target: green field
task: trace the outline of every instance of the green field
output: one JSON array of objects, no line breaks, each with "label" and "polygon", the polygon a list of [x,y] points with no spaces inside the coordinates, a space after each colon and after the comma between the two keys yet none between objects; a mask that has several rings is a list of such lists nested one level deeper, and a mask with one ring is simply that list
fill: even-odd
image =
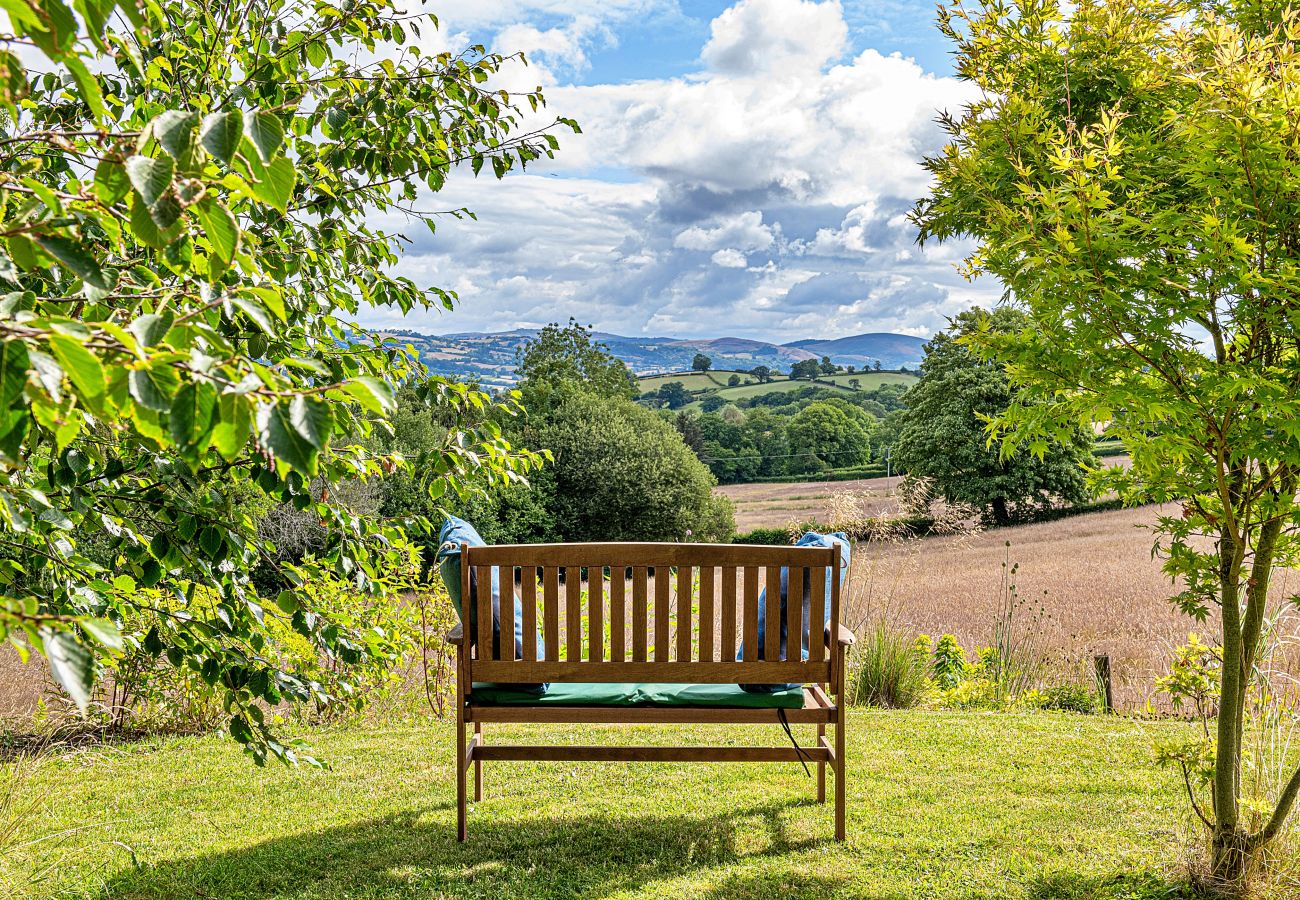
[{"label": "green field", "polygon": [[[892,372],[863,372],[822,377],[816,382],[801,380],[794,381],[784,376],[779,376],[769,383],[761,384],[741,373],[724,370],[715,372],[700,373],[696,372],[642,377],[638,381],[642,393],[651,392],[670,382],[681,382],[686,390],[694,394],[713,393],[727,401],[734,401],[767,394],[791,392],[811,385],[842,390],[847,395],[855,392],[848,385],[850,378],[860,381],[860,390],[869,391],[886,384],[910,384],[916,380],[915,375]],[[746,383],[733,387],[727,387],[728,378],[738,373]],[[685,408],[699,409],[698,399]]]},{"label": "green field", "polygon": [[[227,739],[175,738],[71,751],[49,758],[21,788],[37,809],[20,830],[20,841],[51,837],[0,858],[0,884],[31,898],[244,898],[248,900],[386,900],[450,897],[765,898],[981,898],[985,900],[1142,900],[1184,896],[1171,890],[1189,813],[1175,774],[1154,765],[1152,742],[1189,731],[1188,724],[1054,713],[854,712],[849,716],[848,843],[834,843],[830,805],[815,804],[815,783],[794,764],[490,764],[485,771],[486,800],[471,807],[468,844],[456,844],[450,726],[354,728],[308,736],[331,769],[254,768]],[[777,728],[563,726],[549,729],[500,726],[486,730],[488,742],[781,744],[785,739]],[[801,743],[813,743],[808,726],[795,726]]]}]

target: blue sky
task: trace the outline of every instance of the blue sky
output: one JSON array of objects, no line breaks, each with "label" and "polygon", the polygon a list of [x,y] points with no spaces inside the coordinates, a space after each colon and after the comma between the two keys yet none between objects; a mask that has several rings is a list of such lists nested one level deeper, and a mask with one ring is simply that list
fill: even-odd
[{"label": "blue sky", "polygon": [[629,335],[736,336],[783,342],[883,330],[928,335],[966,305],[993,301],[997,285],[964,283],[953,268],[968,249],[960,245],[919,248],[905,214],[928,184],[919,160],[943,146],[934,115],[968,101],[971,89],[952,78],[949,50],[935,28],[932,3],[901,0],[738,0],[730,3],[658,0],[449,0],[434,6],[443,27],[426,41],[436,50],[483,43],[497,50],[527,52],[531,67],[502,73],[502,87],[544,86],[551,113],[577,118],[585,133],[564,138],[558,159],[500,181],[457,172],[436,202],[476,210],[478,221],[448,222],[435,237],[410,228],[411,244],[399,267],[403,274],[459,292],[462,304],[454,313],[372,313],[367,323],[441,332],[534,327],[573,316],[600,329]]}]

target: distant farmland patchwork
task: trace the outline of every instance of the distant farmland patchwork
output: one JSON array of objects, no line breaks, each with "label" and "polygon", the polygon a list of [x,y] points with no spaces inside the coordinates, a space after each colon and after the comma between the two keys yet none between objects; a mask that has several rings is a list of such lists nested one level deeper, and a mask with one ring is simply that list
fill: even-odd
[{"label": "distant farmland patchwork", "polygon": [[[810,386],[839,390],[847,395],[860,391],[869,391],[887,384],[911,385],[918,377],[909,373],[868,371],[849,374],[845,373],[820,377],[815,381],[791,379],[785,376],[774,377],[771,382],[761,383],[745,372],[722,370],[646,376],[637,380],[642,393],[652,392],[669,383],[680,382],[685,390],[693,394],[713,393],[728,403],[766,394],[791,392]],[[741,382],[733,387],[727,384],[732,376],[737,376]],[[696,409],[702,397],[697,397],[686,409]],[[860,383],[856,389],[848,384],[853,379]]]}]

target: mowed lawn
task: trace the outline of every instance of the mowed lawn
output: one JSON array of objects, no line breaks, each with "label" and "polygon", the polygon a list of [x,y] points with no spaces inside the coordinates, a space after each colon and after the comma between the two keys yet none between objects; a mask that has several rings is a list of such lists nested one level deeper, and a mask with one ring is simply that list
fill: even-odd
[{"label": "mowed lawn", "polygon": [[[795,764],[495,764],[486,768],[487,797],[469,815],[470,842],[455,842],[451,727],[354,728],[310,735],[330,771],[251,766],[230,742],[215,738],[170,739],[68,752],[47,761],[23,790],[41,801],[27,838],[73,829],[72,835],[47,840],[0,864],[0,882],[22,896],[72,898],[287,898],[320,900],[457,897],[950,898],[1169,898],[1187,827],[1186,803],[1174,775],[1153,765],[1152,741],[1184,732],[1185,724],[1049,713],[1033,714],[853,711],[849,736],[848,843],[833,842],[831,807],[815,804],[815,783]],[[573,726],[488,729],[487,740],[629,743],[779,743],[783,735],[775,728]],[[35,885],[24,881],[34,864],[57,864]],[[809,744],[806,725],[795,732]]]}]

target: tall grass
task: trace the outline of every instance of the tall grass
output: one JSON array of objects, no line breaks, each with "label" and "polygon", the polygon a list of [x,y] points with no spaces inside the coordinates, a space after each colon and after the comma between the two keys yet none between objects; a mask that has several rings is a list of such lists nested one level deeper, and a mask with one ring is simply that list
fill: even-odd
[{"label": "tall grass", "polygon": [[909,708],[919,705],[933,692],[933,686],[928,673],[928,660],[926,652],[902,630],[891,626],[885,620],[878,620],[867,634],[861,636],[850,661],[848,686],[850,702],[854,704],[895,708]]}]

